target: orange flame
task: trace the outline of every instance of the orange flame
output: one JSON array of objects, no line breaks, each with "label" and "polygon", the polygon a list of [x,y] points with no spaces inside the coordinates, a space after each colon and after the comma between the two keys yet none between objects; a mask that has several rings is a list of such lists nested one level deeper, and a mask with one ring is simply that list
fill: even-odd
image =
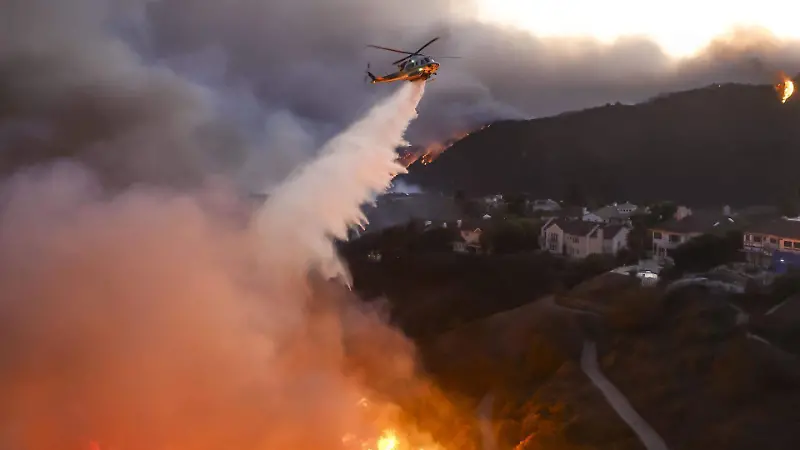
[{"label": "orange flame", "polygon": [[437,142],[430,144],[422,150],[414,153],[407,153],[399,158],[398,161],[399,162],[407,167],[418,161],[424,165],[430,164],[432,162],[445,151],[451,147],[457,142],[473,133],[487,128],[490,125],[486,125],[469,132],[462,132],[456,133],[450,138],[442,142]]},{"label": "orange flame", "polygon": [[791,79],[782,72],[779,75],[781,79],[779,83],[775,85],[776,92],[778,93],[780,97],[781,103],[786,103],[790,97],[794,94],[795,88],[793,80]]}]

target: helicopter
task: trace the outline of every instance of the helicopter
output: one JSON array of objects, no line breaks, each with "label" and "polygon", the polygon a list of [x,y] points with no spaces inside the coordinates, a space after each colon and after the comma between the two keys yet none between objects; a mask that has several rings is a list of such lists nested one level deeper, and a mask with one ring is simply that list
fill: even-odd
[{"label": "helicopter", "polygon": [[[433,58],[420,52],[439,39],[438,36],[425,44],[416,51],[410,52],[381,46],[373,45],[368,45],[367,47],[389,51],[407,55],[391,64],[398,65],[398,71],[382,76],[377,76],[370,72],[370,65],[367,66],[365,81],[370,80],[371,84],[382,83],[387,83],[404,80],[412,82],[422,80],[428,80],[432,77],[437,74],[440,63]],[[437,58],[440,59],[457,59],[460,57],[447,56]]]}]

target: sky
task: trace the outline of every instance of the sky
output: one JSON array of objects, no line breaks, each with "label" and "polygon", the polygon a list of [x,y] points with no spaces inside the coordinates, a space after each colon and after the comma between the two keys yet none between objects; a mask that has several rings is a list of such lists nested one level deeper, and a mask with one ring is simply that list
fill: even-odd
[{"label": "sky", "polygon": [[543,37],[587,36],[608,43],[625,36],[643,36],[654,40],[670,56],[677,58],[691,57],[699,52],[716,37],[723,35],[740,26],[762,27],[782,38],[800,39],[800,32],[794,15],[775,8],[755,8],[748,2],[676,0],[668,3],[651,1],[621,0],[611,0],[600,2],[588,0],[563,0],[558,2],[535,0],[479,0],[476,15],[479,20],[500,25],[511,25]]},{"label": "sky", "polygon": [[407,132],[409,142],[423,145],[442,140],[495,120],[541,117],[613,102],[637,102],[665,92],[725,82],[774,83],[779,70],[792,74],[800,72],[800,46],[788,18],[774,7],[746,10],[735,3],[679,1],[654,5],[615,0],[600,3],[575,0],[552,2],[501,0],[409,0],[402,2],[371,2],[360,0],[74,0],[55,4],[45,0],[0,0],[0,7],[9,26],[0,28],[0,175],[56,158],[75,158],[92,167],[109,186],[142,182],[183,185],[213,176],[233,177],[244,186],[256,186],[280,179],[312,155],[320,145],[398,87],[365,83],[365,65],[380,73],[393,71],[394,54],[365,47],[374,44],[413,50],[436,35],[442,38],[427,49],[431,56],[454,55],[462,59],[444,60],[436,81],[429,86],[419,108],[420,117]]}]

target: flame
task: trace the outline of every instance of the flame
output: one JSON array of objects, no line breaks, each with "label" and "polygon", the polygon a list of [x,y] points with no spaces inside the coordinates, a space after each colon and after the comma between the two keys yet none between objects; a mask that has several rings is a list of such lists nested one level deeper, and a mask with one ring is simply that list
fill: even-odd
[{"label": "flame", "polygon": [[781,103],[785,103],[793,94],[795,89],[794,82],[787,76],[781,72],[779,76],[781,77],[781,81],[775,86],[776,91],[780,96]]},{"label": "flame", "polygon": [[[377,413],[378,417],[372,421],[373,431],[366,433],[372,437],[359,436],[355,433],[346,433],[341,440],[346,449],[371,450],[445,450],[433,440],[425,439],[428,443],[421,447],[412,446],[412,435],[417,438],[424,437],[415,432],[409,432],[409,430],[402,430],[395,418],[391,414],[387,416],[381,405],[376,405],[369,399],[365,397],[358,400],[357,405],[363,408],[366,414]],[[377,410],[372,409],[377,406]]]},{"label": "flame", "polygon": [[382,435],[378,441],[377,450],[397,450],[398,446],[398,440],[397,435],[395,431],[391,429],[384,431]]},{"label": "flame", "polygon": [[455,143],[476,132],[486,128],[491,125],[485,125],[477,129],[467,132],[463,132],[456,133],[448,139],[441,142],[432,143],[428,145],[420,151],[414,152],[410,151],[405,153],[398,158],[398,162],[407,167],[418,161],[424,165],[430,164],[432,162],[445,151],[454,145]]}]

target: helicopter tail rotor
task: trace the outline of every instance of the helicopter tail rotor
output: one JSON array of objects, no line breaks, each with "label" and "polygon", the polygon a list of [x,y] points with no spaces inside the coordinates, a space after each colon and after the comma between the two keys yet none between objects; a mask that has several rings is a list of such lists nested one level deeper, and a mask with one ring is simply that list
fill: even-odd
[{"label": "helicopter tail rotor", "polygon": [[364,79],[365,83],[370,82],[370,80],[373,84],[377,79],[375,75],[370,72],[370,63],[367,64],[366,73]]}]

